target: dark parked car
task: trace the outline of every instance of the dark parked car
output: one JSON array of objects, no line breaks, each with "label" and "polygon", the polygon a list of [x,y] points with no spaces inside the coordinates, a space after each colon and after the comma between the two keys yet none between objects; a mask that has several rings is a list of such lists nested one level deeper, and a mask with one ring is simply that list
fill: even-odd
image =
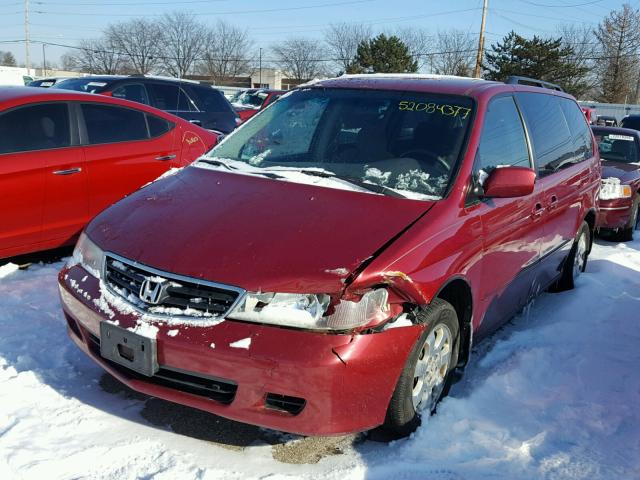
[{"label": "dark parked car", "polygon": [[610,126],[608,127],[614,126],[612,127],[618,126],[618,123],[616,118],[612,116],[598,115],[595,123],[599,126]]},{"label": "dark parked car", "polygon": [[101,94],[145,104],[169,112],[206,129],[227,134],[236,128],[241,122],[237,114],[222,92],[209,85],[191,81],[148,76],[91,76],[80,78],[68,79],[55,85],[55,88]]},{"label": "dark parked car", "polygon": [[459,78],[412,75],[363,76],[324,80],[290,93],[250,120],[194,164],[135,193],[98,215],[87,227],[76,248],[76,254],[59,275],[60,293],[71,339],[93,360],[133,389],[244,422],[301,434],[328,435],[365,430],[381,425],[394,434],[406,435],[418,426],[421,414],[430,415],[470,358],[472,344],[491,333],[548,286],[569,290],[585,268],[595,226],[601,166],[592,133],[575,99],[554,89]]},{"label": "dark parked car", "polygon": [[52,87],[61,82],[68,79],[70,77],[46,77],[48,78],[43,78],[31,81],[27,86],[34,87],[48,88]]},{"label": "dark parked car", "polygon": [[639,130],[611,127],[592,127],[599,149],[602,166],[602,185],[599,196],[599,212],[597,225],[599,229],[612,231],[619,240],[625,241],[632,240],[634,232],[638,225],[640,200],[640,134]]}]

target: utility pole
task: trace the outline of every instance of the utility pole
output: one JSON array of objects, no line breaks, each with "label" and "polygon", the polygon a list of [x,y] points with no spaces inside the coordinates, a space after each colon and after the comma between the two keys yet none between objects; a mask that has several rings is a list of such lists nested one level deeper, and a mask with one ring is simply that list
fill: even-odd
[{"label": "utility pole", "polygon": [[30,45],[29,22],[29,0],[24,0],[24,21],[25,39],[25,43],[26,63],[25,61],[27,71],[27,75],[31,75],[30,52]]},{"label": "utility pole", "polygon": [[481,68],[482,63],[483,59],[484,48],[485,32],[486,16],[488,8],[488,0],[483,0],[483,9],[482,14],[481,27],[479,37],[478,49],[476,63],[474,71],[474,78],[480,78]]},{"label": "utility pole", "polygon": [[47,76],[46,65],[46,53],[45,49],[46,45],[45,43],[42,43],[42,47],[43,63],[43,70],[42,75],[43,77]]}]

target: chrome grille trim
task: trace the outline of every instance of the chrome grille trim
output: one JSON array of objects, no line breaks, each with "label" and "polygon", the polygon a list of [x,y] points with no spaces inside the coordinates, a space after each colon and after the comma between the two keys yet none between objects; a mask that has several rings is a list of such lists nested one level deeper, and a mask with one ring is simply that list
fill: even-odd
[{"label": "chrome grille trim", "polygon": [[[162,320],[170,318],[193,323],[205,322],[209,320],[218,320],[226,317],[244,298],[246,290],[242,288],[234,286],[168,272],[134,261],[111,252],[105,252],[101,275],[104,283],[110,293],[126,302],[134,309],[143,315],[157,318]],[[211,292],[213,296],[235,296],[234,300],[222,311],[208,316],[170,314],[153,312],[148,309],[154,307],[179,308],[174,305],[153,305],[147,304],[139,299],[139,302],[149,306],[145,308],[133,303],[113,287],[109,279],[109,260],[115,260],[130,268],[134,269],[133,275],[147,278],[155,276],[159,276],[171,281],[178,283],[187,290],[199,287],[208,287],[222,292]],[[118,287],[129,291],[138,298],[138,292],[123,287],[114,282]]]}]

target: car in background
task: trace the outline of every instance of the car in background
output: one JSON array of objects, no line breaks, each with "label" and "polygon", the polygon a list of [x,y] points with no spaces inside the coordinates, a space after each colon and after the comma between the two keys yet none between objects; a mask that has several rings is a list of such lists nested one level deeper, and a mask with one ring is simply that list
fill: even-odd
[{"label": "car in background", "polygon": [[622,128],[638,130],[640,131],[640,114],[633,114],[625,116],[621,121],[620,126]]},{"label": "car in background", "polygon": [[602,166],[602,185],[599,196],[599,210],[597,226],[599,230],[611,231],[620,241],[629,241],[633,239],[634,231],[638,228],[640,199],[640,134],[639,130],[611,127],[597,127],[592,127],[599,149]]},{"label": "car in background", "polygon": [[34,87],[48,88],[52,87],[61,82],[68,79],[70,77],[48,77],[34,80],[28,83],[27,86]]},{"label": "car in background", "polygon": [[595,109],[596,108],[588,107],[580,107],[583,112],[589,124],[591,124],[595,123],[596,118]]},{"label": "car in background", "polygon": [[321,81],[282,97],[192,165],[133,194],[99,214],[85,229],[72,260],[59,273],[59,287],[70,338],[93,360],[134,390],[251,424],[308,435],[335,435],[382,426],[394,435],[407,435],[420,424],[420,415],[429,416],[468,361],[472,344],[496,330],[545,288],[570,289],[585,268],[594,232],[601,166],[591,130],[574,98],[555,89],[460,78],[398,74],[385,76],[357,75]]},{"label": "car in background", "polygon": [[251,89],[241,93],[232,101],[232,105],[240,117],[243,122],[249,119],[259,111],[265,108],[276,100],[287,91],[283,90],[257,89]]},{"label": "car in background", "polygon": [[210,149],[217,141],[215,134],[160,110],[124,100],[61,90],[24,87],[0,87],[0,191],[2,195],[2,207],[0,211],[0,258],[72,244],[87,222],[100,211],[172,168],[185,166]]},{"label": "car in background", "polygon": [[600,115],[598,115],[595,124],[599,126],[606,126],[613,127],[618,126],[618,123],[616,118],[612,116]]},{"label": "car in background", "polygon": [[205,129],[226,135],[232,131],[242,122],[222,92],[209,85],[193,81],[149,76],[133,75],[131,76],[91,76],[69,79],[56,84],[55,88],[100,94],[128,100],[147,105],[169,112]]}]

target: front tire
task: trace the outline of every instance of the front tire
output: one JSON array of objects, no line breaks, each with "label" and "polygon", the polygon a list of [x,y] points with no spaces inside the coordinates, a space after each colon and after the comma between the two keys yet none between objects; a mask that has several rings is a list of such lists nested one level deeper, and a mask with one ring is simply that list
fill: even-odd
[{"label": "front tire", "polygon": [[555,286],[554,290],[559,291],[571,290],[575,287],[575,283],[580,274],[585,271],[590,248],[591,236],[591,232],[588,224],[584,220],[577,234],[569,254],[563,266],[561,276]]},{"label": "front tire", "polygon": [[427,327],[414,346],[401,374],[389,405],[383,429],[394,437],[404,437],[413,432],[421,424],[421,415],[430,415],[435,412],[436,406],[440,399],[447,395],[451,385],[451,373],[457,364],[460,340],[458,318],[455,310],[450,303],[436,298],[425,308],[416,315],[418,321]]}]

